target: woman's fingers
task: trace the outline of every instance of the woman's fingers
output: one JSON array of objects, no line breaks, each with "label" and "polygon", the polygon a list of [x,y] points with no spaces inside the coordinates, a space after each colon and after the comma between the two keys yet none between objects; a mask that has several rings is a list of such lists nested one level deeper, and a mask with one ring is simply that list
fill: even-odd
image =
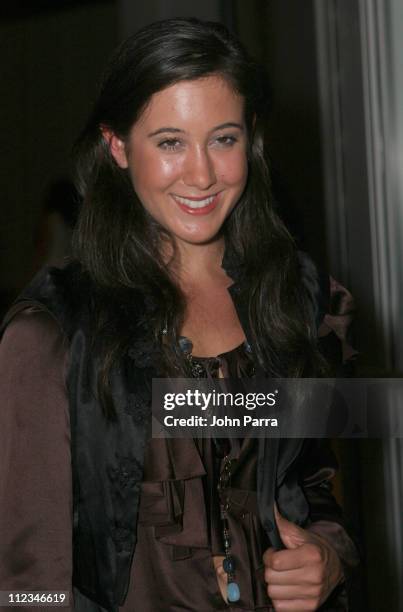
[{"label": "woman's fingers", "polygon": [[269,585],[278,585],[282,586],[291,585],[305,585],[309,586],[318,584],[320,581],[320,576],[318,571],[314,568],[302,568],[283,572],[279,572],[266,568],[264,576],[265,582]]},{"label": "woman's fingers", "polygon": [[320,601],[316,598],[312,599],[305,599],[283,600],[273,601],[274,608],[276,612],[312,612],[318,609],[320,605]]},{"label": "woman's fingers", "polygon": [[277,585],[269,584],[267,588],[268,594],[272,600],[276,600],[305,599],[319,598],[322,592],[321,589],[321,585],[312,585],[314,584],[306,585]]},{"label": "woman's fingers", "polygon": [[323,558],[322,552],[318,546],[312,543],[306,543],[295,549],[288,549],[279,551],[275,551],[273,548],[269,548],[263,555],[263,560],[266,567],[278,571],[286,571],[301,568],[323,562]]}]

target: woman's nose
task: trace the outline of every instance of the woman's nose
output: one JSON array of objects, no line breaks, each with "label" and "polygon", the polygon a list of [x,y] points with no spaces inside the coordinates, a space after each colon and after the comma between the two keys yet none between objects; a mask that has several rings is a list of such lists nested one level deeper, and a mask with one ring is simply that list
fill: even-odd
[{"label": "woman's nose", "polygon": [[207,150],[201,148],[191,152],[189,151],[185,164],[183,180],[186,185],[196,187],[201,190],[205,190],[207,189],[216,183],[216,175],[213,161],[210,156]]}]

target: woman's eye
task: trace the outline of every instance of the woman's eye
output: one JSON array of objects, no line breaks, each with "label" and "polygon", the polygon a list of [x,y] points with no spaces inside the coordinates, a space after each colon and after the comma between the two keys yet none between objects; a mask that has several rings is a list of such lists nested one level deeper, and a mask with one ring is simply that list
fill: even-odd
[{"label": "woman's eye", "polygon": [[179,149],[182,143],[179,140],[175,139],[167,139],[158,143],[158,147],[164,150],[173,151]]},{"label": "woman's eye", "polygon": [[220,136],[215,139],[216,142],[221,146],[226,147],[230,147],[234,145],[237,141],[237,138],[234,136],[227,135],[225,136]]}]

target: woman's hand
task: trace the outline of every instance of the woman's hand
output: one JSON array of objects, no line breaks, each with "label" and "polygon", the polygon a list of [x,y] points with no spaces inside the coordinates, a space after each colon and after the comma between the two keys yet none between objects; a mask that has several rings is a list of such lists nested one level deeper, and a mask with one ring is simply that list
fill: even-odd
[{"label": "woman's hand", "polygon": [[263,556],[265,567],[265,578],[268,594],[272,600],[276,612],[290,611],[294,612],[311,611],[317,610],[326,600],[332,591],[343,578],[343,570],[338,554],[331,545],[320,536],[301,528],[282,517],[275,507],[276,522],[286,550],[277,551],[272,548],[267,549]]}]

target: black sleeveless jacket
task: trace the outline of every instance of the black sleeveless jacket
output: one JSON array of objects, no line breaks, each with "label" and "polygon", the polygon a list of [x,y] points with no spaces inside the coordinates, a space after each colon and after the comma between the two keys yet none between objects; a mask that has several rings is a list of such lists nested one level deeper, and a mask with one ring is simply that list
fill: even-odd
[{"label": "black sleeveless jacket", "polygon": [[[20,310],[34,304],[46,310],[58,321],[70,343],[70,359],[67,382],[70,410],[72,453],[74,525],[73,530],[73,586],[90,599],[110,612],[116,612],[125,599],[129,583],[131,564],[136,543],[136,524],[145,449],[150,434],[151,392],[151,378],[156,375],[150,357],[153,349],[145,324],[147,309],[152,308],[151,300],[140,295],[134,296],[133,310],[130,314],[132,337],[130,347],[112,377],[112,389],[117,418],[111,422],[104,417],[96,396],[97,362],[93,357],[89,337],[92,297],[89,283],[77,264],[71,264],[64,269],[46,268],[39,273],[10,310],[6,323]],[[302,454],[303,440],[259,440],[258,475],[258,502],[261,521],[273,545],[280,548],[282,544],[274,518],[273,502],[276,498],[283,515],[302,526],[309,516],[309,507],[298,481],[297,457]],[[319,323],[324,313],[324,298],[319,286],[317,273],[308,258],[301,259],[304,282],[311,297],[313,318]],[[224,258],[223,266],[235,282],[229,289],[247,340],[250,335],[241,274],[237,268]]]}]

